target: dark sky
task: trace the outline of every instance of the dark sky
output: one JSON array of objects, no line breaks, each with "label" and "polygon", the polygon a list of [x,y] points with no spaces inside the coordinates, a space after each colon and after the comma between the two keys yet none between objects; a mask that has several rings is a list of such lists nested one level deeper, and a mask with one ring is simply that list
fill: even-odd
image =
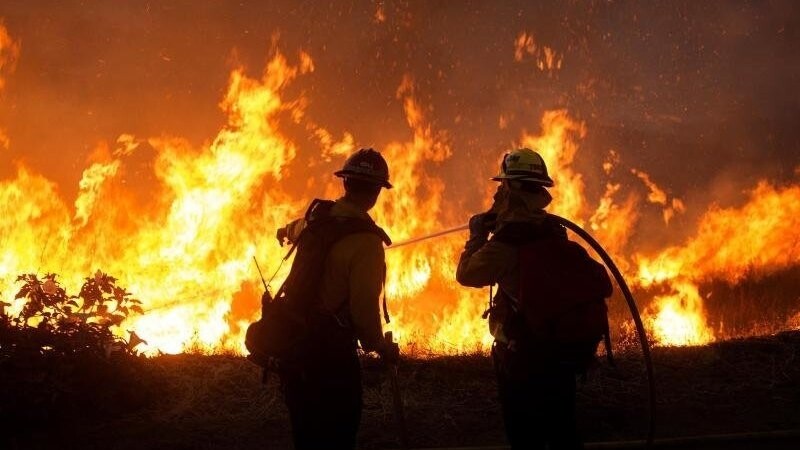
[{"label": "dark sky", "polygon": [[[453,174],[474,155],[495,154],[518,140],[523,130],[535,131],[543,110],[566,107],[572,116],[584,121],[588,130],[580,164],[596,164],[610,148],[619,151],[625,164],[651,173],[655,181],[680,197],[734,195],[763,177],[780,181],[796,180],[795,168],[800,166],[800,3],[793,1],[538,2],[522,1],[303,2],[285,1],[52,1],[2,0],[0,15],[11,37],[20,43],[20,56],[0,98],[0,126],[12,141],[9,150],[0,150],[0,179],[12,175],[15,161],[23,161],[60,183],[66,195],[72,195],[90,152],[100,140],[112,142],[123,132],[145,137],[163,135],[182,136],[197,144],[214,137],[226,120],[218,106],[232,68],[241,63],[256,77],[270,56],[273,43],[292,59],[303,49],[313,57],[316,70],[291,86],[310,97],[309,116],[336,134],[349,130],[362,142],[380,144],[410,136],[396,90],[406,73],[416,80],[418,96],[437,128],[447,131],[455,155],[440,170]],[[514,40],[524,31],[563,57],[562,69],[551,73],[538,71],[532,58],[514,61]],[[301,145],[301,152],[314,155],[319,149]],[[498,125],[500,115],[508,120],[505,129]],[[386,20],[375,20],[379,8]]]}]

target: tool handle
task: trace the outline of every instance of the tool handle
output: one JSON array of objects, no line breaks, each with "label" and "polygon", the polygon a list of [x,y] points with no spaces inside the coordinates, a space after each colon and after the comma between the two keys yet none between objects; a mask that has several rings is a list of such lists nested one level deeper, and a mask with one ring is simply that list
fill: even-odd
[{"label": "tool handle", "polygon": [[[394,413],[401,449],[410,449],[409,443],[408,432],[405,418],[403,402],[399,384],[397,363],[390,366],[389,375],[392,392]],[[386,331],[384,335],[386,341],[394,344],[392,331]]]}]

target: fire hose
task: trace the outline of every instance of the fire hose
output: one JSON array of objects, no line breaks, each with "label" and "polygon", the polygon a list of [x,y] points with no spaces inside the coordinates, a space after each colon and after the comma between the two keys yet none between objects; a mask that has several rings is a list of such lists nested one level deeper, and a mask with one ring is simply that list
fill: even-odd
[{"label": "fire hose", "polygon": [[[648,392],[648,429],[646,439],[647,448],[652,447],[655,433],[655,409],[656,405],[654,372],[649,344],[642,320],[631,292],[620,271],[609,255],[595,239],[581,227],[567,219],[553,214],[547,215],[579,236],[592,247],[595,252],[599,255],[614,277],[627,302],[637,333],[642,351],[647,374]],[[423,236],[402,241],[392,245],[388,250],[468,229],[468,224]]]}]

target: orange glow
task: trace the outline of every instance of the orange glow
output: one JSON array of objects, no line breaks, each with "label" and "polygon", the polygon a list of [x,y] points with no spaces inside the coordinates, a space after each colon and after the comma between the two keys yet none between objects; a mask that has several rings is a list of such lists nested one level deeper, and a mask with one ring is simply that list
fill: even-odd
[{"label": "orange glow", "polygon": [[648,322],[649,328],[658,343],[668,345],[692,345],[703,344],[713,340],[714,335],[705,322],[705,314],[702,307],[702,301],[696,287],[692,284],[687,282],[677,282],[672,286],[677,290],[675,294],[657,297],[652,308],[644,312]]},{"label": "orange glow", "polygon": [[649,190],[647,198],[650,203],[663,205],[663,211],[662,212],[664,221],[667,225],[675,214],[685,212],[685,208],[683,203],[679,198],[674,198],[670,201],[668,198],[667,193],[651,180],[650,175],[640,170],[632,169],[631,172],[641,180]]},{"label": "orange glow", "polygon": [[[658,341],[668,343],[702,343],[713,339],[713,335],[703,323],[702,303],[695,284],[700,281],[715,278],[735,283],[754,272],[764,274],[793,266],[800,258],[800,245],[796,237],[796,231],[800,225],[800,187],[778,188],[762,181],[749,194],[747,203],[742,207],[724,209],[713,207],[700,219],[697,235],[682,246],[668,248],[651,258],[638,256],[638,278],[643,286],[659,283],[669,285],[675,294],[658,299],[659,305],[655,320],[658,325],[654,330]],[[682,322],[676,322],[675,311],[681,311]]]},{"label": "orange glow", "polygon": [[[0,101],[1,101],[6,82],[6,76],[14,71],[15,66],[20,50],[20,44],[12,39],[0,18]],[[0,152],[10,147],[10,141],[4,129],[0,125]]]},{"label": "orange glow", "polygon": [[555,72],[561,69],[563,62],[563,56],[550,47],[537,44],[533,34],[526,32],[520,32],[514,42],[514,60],[521,63],[527,56],[534,58],[536,66],[539,71],[547,73],[549,77]]},{"label": "orange glow", "polygon": [[[284,251],[273,237],[276,229],[301,214],[313,196],[338,197],[341,188],[330,172],[363,142],[346,130],[338,136],[307,116],[309,99],[288,89],[296,79],[312,74],[316,68],[312,56],[304,52],[289,56],[276,52],[258,77],[249,77],[243,68],[232,69],[220,106],[226,120],[206,143],[197,146],[180,136],[139,137],[123,133],[114,144],[100,143],[83,167],[74,204],[64,199],[58,185],[37,169],[19,162],[14,177],[0,182],[0,203],[6,208],[0,218],[0,292],[5,300],[14,297],[16,275],[31,272],[56,272],[69,293],[99,269],[114,276],[143,303],[146,314],[132,318],[115,332],[125,337],[131,329],[148,342],[145,350],[150,354],[195,350],[207,352],[242,352],[244,327],[257,317],[261,283],[252,261],[255,255],[268,277],[277,270]],[[409,138],[381,143],[379,149],[389,162],[394,189],[383,192],[372,215],[396,242],[464,224],[472,213],[459,203],[465,197],[479,197],[488,205],[494,187],[488,182],[505,150],[517,145],[538,150],[555,182],[551,211],[586,227],[605,245],[634,288],[663,288],[667,294],[656,296],[642,311],[656,343],[667,345],[702,344],[714,340],[697,284],[712,278],[736,282],[755,270],[767,272],[790,267],[800,262],[800,244],[795,236],[800,226],[800,185],[778,186],[763,181],[750,191],[743,206],[727,208],[711,207],[700,217],[695,235],[684,242],[642,255],[630,247],[643,198],[662,207],[664,223],[688,209],[681,199],[670,196],[643,171],[631,170],[638,180],[614,179],[614,171],[622,164],[617,150],[596,168],[602,179],[587,180],[577,167],[589,126],[563,109],[549,110],[529,121],[534,130],[514,134],[515,143],[503,149],[454,149],[446,130],[437,128],[430,106],[421,101],[413,75],[405,75],[399,83],[394,105],[404,116]],[[458,287],[453,273],[467,234],[459,233],[387,251],[386,291],[393,320],[389,327],[403,346],[442,354],[487,349],[492,341],[481,315],[486,306],[488,291]],[[541,71],[559,70],[563,57],[548,47],[537,45],[532,34],[521,32],[515,42],[516,62],[532,55]],[[458,157],[483,170],[469,191],[450,190],[454,175],[445,175],[444,166]],[[0,24],[0,92],[20,49]],[[307,132],[317,158],[310,162],[299,156],[300,143],[289,134],[287,123]],[[132,161],[147,151],[154,154],[148,174],[134,171]],[[507,130],[519,116],[511,113],[499,117],[500,128]],[[286,277],[290,264],[284,264],[277,273],[273,289]],[[0,150],[13,144],[0,128]],[[375,21],[386,21],[385,7],[377,6]],[[593,199],[587,192],[587,186],[601,187]],[[798,326],[797,315],[787,326]]]}]

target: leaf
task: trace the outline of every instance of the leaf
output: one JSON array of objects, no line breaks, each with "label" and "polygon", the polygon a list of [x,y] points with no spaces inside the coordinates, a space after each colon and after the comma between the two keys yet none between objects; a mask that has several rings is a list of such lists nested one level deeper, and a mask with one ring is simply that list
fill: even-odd
[{"label": "leaf", "polygon": [[70,317],[78,319],[84,322],[93,315],[89,313],[85,313],[77,312],[72,314],[71,313]]},{"label": "leaf", "polygon": [[131,305],[130,308],[130,310],[135,312],[139,314],[144,314],[144,311],[142,307],[138,305]]},{"label": "leaf", "polygon": [[129,331],[130,335],[130,337],[128,343],[128,349],[132,349],[141,344],[143,344],[147,345],[147,341],[146,341],[140,337],[133,331]]},{"label": "leaf", "polygon": [[114,325],[118,326],[124,321],[126,317],[123,315],[117,314],[115,314],[110,316],[110,320]]},{"label": "leaf", "polygon": [[26,297],[30,293],[31,289],[29,285],[24,285],[16,295],[14,299],[18,299]]},{"label": "leaf", "polygon": [[58,286],[57,285],[54,279],[55,278],[46,278],[46,279],[42,285],[42,291],[49,295],[53,295],[57,293]]},{"label": "leaf", "polygon": [[86,297],[85,299],[84,297],[84,304],[83,308],[91,308],[94,304],[95,303],[94,299],[90,297]]}]

